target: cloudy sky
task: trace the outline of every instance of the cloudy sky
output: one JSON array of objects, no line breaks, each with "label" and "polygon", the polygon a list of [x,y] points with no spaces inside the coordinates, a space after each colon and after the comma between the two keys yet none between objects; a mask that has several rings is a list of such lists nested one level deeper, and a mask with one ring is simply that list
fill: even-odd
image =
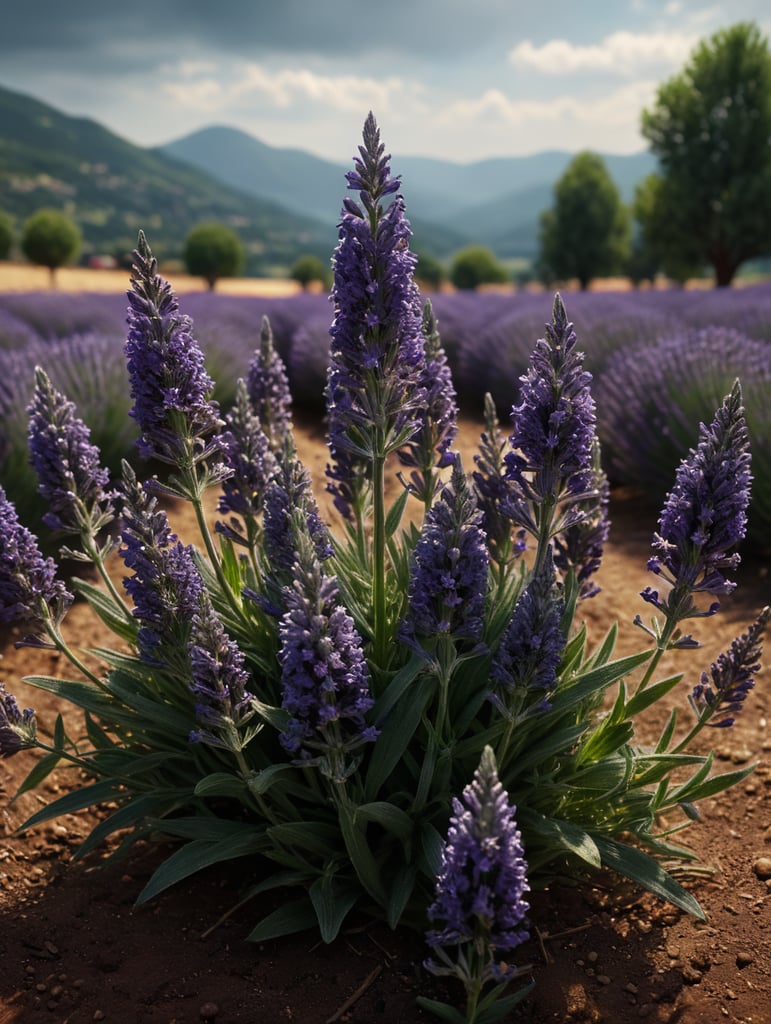
[{"label": "cloudy sky", "polygon": [[366,112],[373,109],[391,154],[435,156],[465,162],[492,156],[529,154],[544,149],[593,149],[611,153],[635,153],[646,146],[639,133],[640,111],[654,99],[657,85],[682,68],[696,42],[738,21],[754,21],[771,37],[771,8],[766,0],[733,0],[730,5],[687,0],[391,0],[387,3],[347,0],[141,0],[118,4],[103,0],[27,0],[5,9],[0,37],[0,85],[35,96],[70,114],[92,117],[137,144],[152,145],[169,141],[205,125],[226,124],[246,130],[271,145],[302,148],[339,163],[347,163],[359,140]]}]

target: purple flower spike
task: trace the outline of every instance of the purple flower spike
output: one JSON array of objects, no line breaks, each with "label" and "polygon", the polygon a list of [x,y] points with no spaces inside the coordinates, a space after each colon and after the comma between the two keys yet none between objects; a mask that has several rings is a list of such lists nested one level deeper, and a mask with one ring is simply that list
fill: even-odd
[{"label": "purple flower spike", "polygon": [[505,476],[504,450],[507,442],[501,431],[494,401],[489,391],[485,396],[484,407],[486,431],[481,434],[479,450],[474,456],[476,467],[472,475],[474,493],[482,516],[481,524],[486,536],[492,559],[502,566],[524,553],[526,547],[524,530],[518,530],[515,542],[512,538],[513,524],[509,514],[511,510],[513,485]]},{"label": "purple flower spike", "polygon": [[114,519],[110,495],[104,493],[110,477],[108,471],[101,467],[99,449],[90,442],[90,430],[76,414],[76,406],[54,387],[43,369],[36,367],[33,399],[27,411],[29,416],[28,441],[31,462],[38,476],[38,490],[49,505],[42,521],[52,530],[78,534],[87,531],[95,533]]},{"label": "purple flower spike", "polygon": [[420,377],[420,386],[423,390],[425,403],[420,412],[417,430],[405,447],[398,450],[398,458],[403,466],[413,467],[408,486],[418,499],[428,505],[432,502],[438,482],[438,475],[433,471],[452,465],[455,455],[450,450],[457,434],[458,407],[450,369],[440,341],[440,335],[431,304],[428,300],[424,307],[422,327],[425,342],[424,361]]},{"label": "purple flower spike", "polygon": [[[583,354],[576,349],[576,336],[561,298],[557,293],[553,306],[553,323],[546,326],[546,338],[538,340],[532,355],[530,369],[522,378],[521,401],[512,411],[513,431],[509,440],[513,451],[506,456],[507,476],[515,488],[510,510],[511,517],[537,535],[539,527],[529,506],[545,503],[553,508],[556,502],[589,493],[592,482],[592,447],[595,434],[594,404],[589,387],[591,376],[582,366]],[[571,504],[565,521],[559,525],[563,530],[582,515]]]},{"label": "purple flower spike", "polygon": [[563,572],[574,570],[579,587],[579,599],[583,600],[597,595],[601,591],[592,578],[599,568],[610,529],[608,510],[610,491],[608,479],[600,464],[600,443],[595,439],[593,447],[593,481],[592,488],[596,496],[587,501],[578,503],[578,510],[583,513],[582,518],[554,537],[554,559],[556,567]]},{"label": "purple flower spike", "polygon": [[[276,459],[271,451],[268,437],[263,429],[260,419],[252,412],[244,380],[239,378],[236,388],[235,403],[226,416],[227,431],[224,436],[225,442],[225,463],[232,472],[223,482],[223,491],[219,501],[218,511],[223,514],[231,513],[246,518],[258,517],[262,510],[266,489],[276,470]],[[232,532],[218,523],[216,528],[232,536]]]},{"label": "purple flower spike", "polygon": [[141,658],[151,664],[174,667],[185,650],[190,636],[191,624],[199,609],[199,604],[204,585],[193,559],[192,549],[182,544],[171,531],[166,513],[158,508],[156,499],[143,488],[129,468],[124,465],[124,489],[126,496],[121,554],[127,568],[133,570],[133,576],[123,579],[124,586],[134,603],[133,615],[139,620],[138,647]]},{"label": "purple flower spike", "polygon": [[350,516],[359,503],[373,456],[381,456],[403,445],[417,429],[417,412],[424,403],[420,382],[423,348],[420,295],[413,277],[417,257],[409,251],[410,228],[405,216],[403,199],[398,194],[385,209],[381,200],[399,190],[399,179],[390,177],[390,167],[375,120],[371,112],[365,123],[354,171],[347,173],[348,186],[359,191],[361,206],[350,198],[345,198],[337,248],[333,260],[335,279],[331,297],[335,307],[326,394],[328,417],[328,442],[333,464],[328,469],[330,491],[341,514]]},{"label": "purple flower spike", "polygon": [[236,735],[253,716],[252,697],[248,690],[249,674],[245,667],[244,655],[233,640],[228,637],[207,596],[203,594],[197,613],[193,619],[189,651],[192,680],[191,689],[196,701],[196,714],[201,726],[191,734],[190,741],[228,749],[240,749],[242,741]]},{"label": "purple flower spike", "polygon": [[736,585],[724,573],[737,567],[741,556],[730,551],[744,538],[751,484],[749,440],[742,403],[741,389],[738,379],[708,428],[701,423],[698,446],[679,465],[674,487],[667,497],[659,519],[659,532],[654,535],[653,546],[655,554],[648,562],[648,568],[672,585],[672,591],[665,600],[649,587],[641,595],[665,614],[679,618],[714,613],[720,606],[715,601],[706,613],[697,611],[690,597],[695,591],[716,595],[731,593]]},{"label": "purple flower spike", "polygon": [[481,515],[468,488],[460,457],[454,461],[451,481],[426,515],[420,537],[416,544],[409,588],[409,605],[407,617],[400,631],[401,639],[410,644],[422,646],[440,636],[448,635],[461,642],[475,644],[481,641],[487,592],[489,554],[480,524]]},{"label": "purple flower spike", "polygon": [[716,662],[711,665],[709,674],[705,671],[689,698],[690,704],[699,719],[706,718],[708,726],[725,728],[733,725],[737,714],[741,711],[748,693],[754,686],[753,676],[761,669],[762,636],[771,615],[771,607],[765,607],[746,632],[733,641],[729,650],[720,654]]},{"label": "purple flower spike", "polygon": [[506,690],[513,691],[513,696],[522,707],[528,690],[543,690],[537,709],[547,710],[549,705],[545,695],[553,690],[557,677],[557,671],[566,642],[561,626],[564,604],[557,591],[553,563],[550,557],[536,576],[532,578],[517,601],[510,621],[503,635],[490,672],[497,683]]},{"label": "purple flower spike", "polygon": [[[520,833],[515,820],[516,808],[511,805],[499,779],[492,749],[486,746],[472,781],[465,789],[460,800],[453,798],[453,811],[436,886],[435,898],[427,913],[430,920],[439,926],[427,934],[428,945],[441,954],[450,948],[470,943],[486,954],[485,979],[501,980],[508,968],[501,962],[501,954],[514,949],[529,938],[525,919],[530,906],[524,897],[530,888],[526,878],[527,869]],[[431,969],[436,966],[430,960],[426,966]],[[445,973],[441,966],[436,973]]]},{"label": "purple flower spike", "polygon": [[291,716],[280,738],[283,747],[303,761],[320,758],[321,769],[336,778],[345,777],[344,754],[376,739],[377,731],[366,723],[366,715],[374,703],[370,693],[369,674],[360,639],[351,616],[339,602],[337,580],[324,576],[310,538],[305,535],[296,564],[294,585],[286,590],[285,611],[279,628],[282,699],[282,706]]},{"label": "purple flower spike", "polygon": [[0,758],[9,758],[23,749],[35,747],[37,731],[35,712],[31,709],[20,710],[14,696],[5,690],[4,684],[0,681]]},{"label": "purple flower spike", "polygon": [[193,337],[191,320],[180,313],[177,298],[170,285],[157,272],[157,263],[140,231],[132,279],[132,290],[128,292],[128,338],[125,346],[133,407],[130,412],[142,432],[137,444],[143,456],[184,468],[216,455],[223,444],[218,435],[221,426],[217,404],[208,399],[214,384],[205,369],[203,353]]},{"label": "purple flower spike", "polygon": [[260,344],[249,365],[247,381],[247,389],[252,409],[268,439],[273,450],[278,450],[283,443],[285,437],[292,427],[291,410],[292,401],[285,366],[274,346],[272,331],[268,317],[264,316],[262,320]]},{"label": "purple flower spike", "polygon": [[43,558],[36,537],[20,523],[15,507],[0,485],[0,622],[8,624],[15,623],[31,632],[30,640],[43,633],[49,616],[55,625],[60,624],[74,598],[56,576],[56,566],[52,558]]}]

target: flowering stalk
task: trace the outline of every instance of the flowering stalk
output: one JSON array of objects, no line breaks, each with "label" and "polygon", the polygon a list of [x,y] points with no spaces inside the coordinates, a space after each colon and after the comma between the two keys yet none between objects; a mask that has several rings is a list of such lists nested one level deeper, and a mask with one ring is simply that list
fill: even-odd
[{"label": "flowering stalk", "polygon": [[454,459],[451,479],[425,517],[420,538],[416,544],[409,586],[407,615],[399,630],[399,638],[428,658],[440,684],[440,705],[433,724],[436,738],[444,737],[451,678],[462,654],[480,652],[486,605],[489,557],[480,523],[482,517],[467,483],[460,456]]},{"label": "flowering stalk", "polygon": [[0,680],[0,758],[9,758],[22,750],[38,746],[37,735],[37,726],[34,709],[28,708],[21,711],[14,696],[6,691],[4,684]]},{"label": "flowering stalk", "polygon": [[591,377],[582,367],[582,354],[576,348],[576,336],[561,298],[557,293],[553,306],[553,322],[546,325],[546,338],[537,341],[527,374],[522,377],[521,401],[512,411],[511,451],[506,457],[506,476],[512,485],[512,493],[506,500],[506,512],[536,538],[537,546],[534,572],[539,571],[552,537],[567,530],[586,516],[586,503],[598,496],[592,491],[592,448],[595,435],[594,403],[589,388]]},{"label": "flowering stalk", "polygon": [[46,372],[39,365],[35,370],[35,386],[32,401],[27,410],[29,418],[28,441],[30,460],[38,475],[38,490],[49,506],[42,520],[51,530],[78,535],[82,551],[77,552],[65,547],[62,553],[71,558],[88,561],[95,565],[117,607],[126,618],[131,617],[105,566],[106,557],[116,548],[116,542],[110,538],[103,544],[99,544],[99,535],[115,518],[113,495],[106,490],[109,480],[108,471],[101,466],[99,449],[90,442],[90,429],[76,414],[75,405],[53,386]]},{"label": "flowering stalk", "polygon": [[[499,779],[493,750],[486,745],[472,781],[463,791],[462,800],[452,798],[453,811],[436,886],[435,899],[428,911],[428,918],[439,926],[426,934],[433,956],[424,963],[433,974],[459,978],[466,991],[465,1021],[472,1024],[499,999],[509,982],[528,973],[529,967],[513,968],[501,957],[527,940],[526,915],[529,909],[525,896],[529,889],[526,864],[520,834],[515,821],[516,808],[511,805]],[[440,1009],[429,1000],[419,999],[420,1004],[436,1012]],[[521,1000],[529,989],[523,989],[509,1003],[509,1007]],[[495,987],[480,1001],[484,987],[491,981]]]},{"label": "flowering stalk", "polygon": [[[102,680],[86,666],[65,641],[59,628],[73,600],[73,596],[56,576],[56,566],[52,558],[42,557],[36,537],[19,522],[15,507],[0,485],[0,623],[16,624],[28,632],[15,646],[48,647],[52,646],[64,654],[72,664],[97,686],[104,688]],[[50,639],[50,645],[43,637],[43,633]]]},{"label": "flowering stalk", "polygon": [[190,501],[210,560],[226,598],[237,615],[241,615],[240,601],[229,585],[214,545],[203,508],[203,495],[207,488],[226,479],[233,471],[223,462],[222,453],[226,443],[217,404],[208,399],[214,384],[205,369],[203,353],[192,335],[192,321],[180,312],[177,298],[169,283],[157,273],[157,263],[140,231],[129,293],[128,336],[125,347],[133,406],[130,413],[141,429],[137,445],[141,454],[173,466],[176,472],[163,484],[154,482],[155,489]]},{"label": "flowering stalk", "polygon": [[700,611],[693,600],[695,593],[729,594],[737,585],[726,577],[726,571],[734,570],[740,562],[739,553],[730,551],[744,538],[751,483],[749,441],[742,403],[741,387],[737,379],[709,427],[701,424],[698,446],[679,464],[673,489],[666,498],[652,546],[656,554],[648,561],[648,568],[671,586],[666,598],[648,586],[642,593],[642,597],[665,615],[663,628],[654,618],[652,629],[644,626],[639,615],[634,622],[656,639],[656,650],[639,688],[647,685],[663,653],[668,649],[700,646],[690,636],[680,637],[677,625],[685,618],[711,616],[720,608],[715,600],[706,611]]},{"label": "flowering stalk", "polygon": [[425,404],[421,411],[418,428],[406,445],[397,452],[398,458],[403,466],[413,468],[408,482],[399,474],[405,487],[423,504],[426,514],[431,507],[440,481],[440,470],[452,465],[455,455],[450,449],[457,434],[457,420],[458,410],[450,370],[445,353],[441,345],[439,331],[430,301],[426,301],[423,312],[422,329],[425,344],[424,359],[419,382],[425,396]]},{"label": "flowering stalk", "polygon": [[292,428],[291,406],[292,402],[285,366],[274,346],[272,330],[267,316],[263,316],[260,337],[260,345],[249,364],[247,380],[248,398],[253,412],[266,436],[273,451],[279,451]]},{"label": "flowering stalk", "polygon": [[372,496],[372,601],[374,662],[384,667],[389,659],[386,598],[385,462],[388,454],[402,447],[418,429],[418,410],[424,401],[420,381],[423,346],[419,292],[413,278],[416,257],[409,250],[410,227],[404,215],[404,200],[397,194],[386,209],[382,201],[399,190],[399,178],[392,178],[375,119],[370,112],[365,124],[358,158],[354,158],[355,169],[346,175],[350,189],[359,190],[360,205],[350,198],[345,198],[338,245],[333,258],[335,280],[331,296],[335,309],[326,393],[328,420],[328,444],[333,463],[326,469],[337,509],[347,518],[355,521],[359,538],[365,535],[365,512],[369,490]]},{"label": "flowering stalk", "polygon": [[694,737],[706,726],[718,728],[729,728],[734,724],[736,715],[742,710],[745,699],[754,685],[753,675],[761,669],[762,636],[771,615],[771,607],[765,607],[744,634],[733,641],[729,650],[720,654],[716,662],[712,663],[709,673],[703,672],[700,681],[689,696],[689,702],[698,720],[672,753],[687,749]]},{"label": "flowering stalk", "polygon": [[499,589],[504,583],[512,561],[521,556],[526,549],[524,530],[519,530],[514,541],[511,518],[506,510],[511,508],[510,493],[512,485],[505,475],[506,466],[504,453],[507,442],[501,431],[493,396],[488,391],[484,399],[484,416],[486,429],[481,436],[479,450],[474,456],[476,467],[472,475],[477,504],[483,515],[481,524],[486,536],[491,558],[495,565]]}]

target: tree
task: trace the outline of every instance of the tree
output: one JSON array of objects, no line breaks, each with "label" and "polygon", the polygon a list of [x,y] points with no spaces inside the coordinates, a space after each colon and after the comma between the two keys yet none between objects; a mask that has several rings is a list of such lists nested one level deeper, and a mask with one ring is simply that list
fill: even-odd
[{"label": "tree", "polygon": [[427,289],[437,291],[446,279],[447,274],[444,266],[441,261],[426,253],[421,252],[417,252],[418,260],[415,271],[415,276],[421,286]]},{"label": "tree", "polygon": [[56,209],[42,208],[30,216],[24,224],[21,241],[22,252],[31,262],[49,268],[51,287],[55,287],[56,280],[55,275],[58,268],[75,260],[80,251],[81,237],[78,227],[65,213]]},{"label": "tree", "polygon": [[630,216],[602,158],[591,151],[583,151],[574,157],[554,187],[554,206],[542,213],[540,224],[540,265],[547,267],[557,279],[577,278],[582,290],[586,289],[593,278],[617,273],[622,270],[629,246],[630,232]]},{"label": "tree", "polygon": [[14,226],[12,218],[7,214],[0,210],[0,260],[5,260],[9,257],[14,238]]},{"label": "tree", "polygon": [[630,258],[635,264],[627,269],[632,280],[655,276],[656,270],[660,272],[681,286],[690,278],[702,275],[704,261],[692,236],[683,234],[678,225],[677,213],[671,206],[671,198],[664,187],[664,179],[653,173],[637,184],[633,204],[633,211],[638,230]]},{"label": "tree", "polygon": [[244,262],[244,248],[238,236],[224,224],[217,222],[205,222],[194,227],[187,236],[184,249],[184,262],[190,274],[203,277],[206,281],[210,290],[214,290],[219,278],[236,276],[242,269]]},{"label": "tree", "polygon": [[741,23],[719,32],[697,45],[683,71],[659,86],[654,106],[642,113],[642,132],[660,163],[660,183],[657,200],[663,209],[656,216],[659,223],[669,217],[669,231],[678,237],[683,248],[697,247],[701,261],[713,267],[716,286],[729,286],[742,262],[768,253],[771,248],[771,58],[767,41],[753,23]]},{"label": "tree", "polygon": [[309,254],[299,256],[290,270],[290,278],[300,284],[306,291],[312,282],[319,282],[324,289],[330,289],[332,281],[331,269],[317,256]]},{"label": "tree", "polygon": [[508,281],[508,276],[505,269],[495,258],[490,250],[481,246],[470,246],[458,252],[453,260],[450,271],[450,280],[456,288],[464,290],[472,290],[484,284],[500,284]]}]

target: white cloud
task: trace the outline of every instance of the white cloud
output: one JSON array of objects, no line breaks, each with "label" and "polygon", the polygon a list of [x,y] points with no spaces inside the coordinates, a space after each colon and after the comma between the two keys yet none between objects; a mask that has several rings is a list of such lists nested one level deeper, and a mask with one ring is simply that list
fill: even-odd
[{"label": "white cloud", "polygon": [[[607,152],[637,152],[643,145],[639,130],[641,110],[653,102],[658,84],[655,80],[637,81],[612,92],[606,92],[597,97],[564,95],[551,100],[513,100],[497,89],[490,89],[477,98],[457,101],[444,108],[436,117],[439,123],[460,133],[466,130],[501,138],[526,137],[534,143],[533,148],[597,149]],[[510,150],[520,149],[515,145]]]},{"label": "white cloud", "polygon": [[[364,109],[389,110],[411,98],[416,99],[420,91],[419,85],[394,77],[381,79],[352,75],[326,75],[304,68],[271,70],[260,64],[250,63],[241,66],[226,82],[223,78],[204,75],[197,79],[193,65],[175,67],[175,80],[165,81],[163,90],[182,106],[221,112],[243,103],[245,98],[258,97],[278,109],[284,109],[310,101],[329,110],[358,112]],[[212,69],[201,65],[200,71],[210,73]]]},{"label": "white cloud", "polygon": [[637,33],[619,31],[607,36],[598,44],[581,46],[562,39],[553,39],[539,47],[526,39],[510,51],[509,58],[513,64],[525,66],[546,74],[562,74],[579,71],[600,71],[623,75],[635,74],[642,68],[662,65],[679,66],[687,59],[698,37],[694,35],[675,32]]}]

